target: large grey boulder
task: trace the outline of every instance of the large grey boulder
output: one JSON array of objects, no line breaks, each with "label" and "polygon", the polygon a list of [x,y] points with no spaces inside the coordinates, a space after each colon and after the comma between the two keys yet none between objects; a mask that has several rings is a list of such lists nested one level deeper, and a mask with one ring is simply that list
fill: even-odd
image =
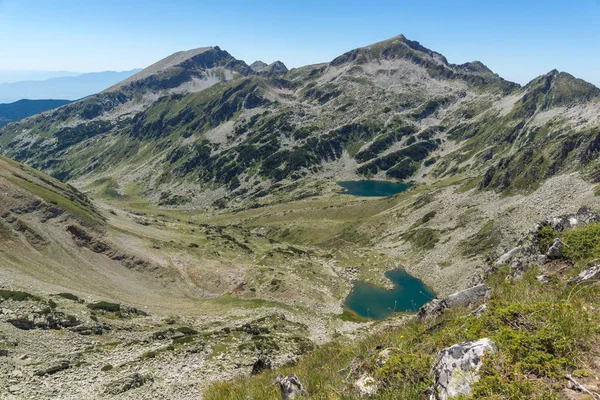
[{"label": "large grey boulder", "polygon": [[592,281],[600,280],[600,264],[586,269],[576,276],[570,279],[568,283],[571,284],[576,284],[581,282]]},{"label": "large grey boulder", "polygon": [[448,308],[457,307],[466,307],[470,306],[479,301],[487,296],[489,289],[485,284],[480,284],[459,292],[453,294],[447,297],[445,300]]},{"label": "large grey boulder", "polygon": [[486,355],[496,353],[498,350],[497,345],[490,339],[484,338],[479,340],[460,343],[440,351],[431,372],[434,380],[430,400],[444,400],[455,397],[462,394],[467,396],[471,394],[472,389],[472,385],[480,379],[478,372],[482,364],[482,358]]},{"label": "large grey boulder", "polygon": [[298,398],[307,394],[305,390],[298,377],[293,373],[285,377],[279,374],[275,379],[275,383],[279,385],[281,392],[282,400],[292,400]]},{"label": "large grey boulder", "polygon": [[565,246],[565,245],[559,238],[555,238],[553,244],[549,247],[546,255],[548,259],[559,259],[563,257],[563,253],[562,250]]},{"label": "large grey boulder", "polygon": [[484,284],[480,284],[453,294],[444,299],[435,299],[422,306],[417,315],[420,320],[424,320],[434,318],[444,313],[446,309],[458,307],[469,307],[486,298],[490,289]]}]

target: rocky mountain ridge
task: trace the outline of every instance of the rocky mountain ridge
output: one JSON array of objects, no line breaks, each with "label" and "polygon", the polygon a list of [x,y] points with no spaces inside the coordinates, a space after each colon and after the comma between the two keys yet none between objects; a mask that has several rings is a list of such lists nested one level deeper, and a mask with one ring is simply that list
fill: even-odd
[{"label": "rocky mountain ridge", "polygon": [[597,87],[554,70],[522,87],[499,77],[478,61],[460,65],[450,64],[442,55],[400,36],[346,53],[328,63],[289,70],[274,64],[272,70],[257,72],[218,47],[204,48],[174,54],[106,91],[63,108],[49,115],[7,128],[0,132],[0,151],[65,180],[75,179],[79,186],[103,177],[115,180],[121,188],[135,180],[139,192],[152,202],[190,208],[230,204],[259,204],[272,201],[278,193],[309,194],[310,177],[359,179],[369,177],[427,182],[456,175],[477,180],[478,188],[509,192],[527,192],[538,186],[541,180],[530,175],[547,178],[556,174],[586,167],[594,175],[595,138],[599,124]]}]

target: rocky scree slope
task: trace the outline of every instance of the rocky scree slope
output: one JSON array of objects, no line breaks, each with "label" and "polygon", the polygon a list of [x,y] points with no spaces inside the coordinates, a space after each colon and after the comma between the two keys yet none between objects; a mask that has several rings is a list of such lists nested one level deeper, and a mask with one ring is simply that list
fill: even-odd
[{"label": "rocky scree slope", "polygon": [[400,36],[348,52],[327,63],[288,70],[278,62],[266,67],[259,62],[250,67],[216,46],[178,53],[159,62],[114,87],[49,114],[7,127],[0,131],[0,152],[81,186],[108,177],[118,183],[121,192],[132,190],[158,205],[186,207],[241,205],[255,206],[281,198],[314,195],[307,187],[313,177],[339,179],[384,178],[430,182],[455,177],[470,178],[470,187],[511,194],[532,191],[543,180],[566,171],[583,170],[590,181],[597,179],[596,155],[598,151],[599,89],[566,73],[552,71],[522,87],[499,77],[478,61],[459,65],[449,63],[442,55]]}]

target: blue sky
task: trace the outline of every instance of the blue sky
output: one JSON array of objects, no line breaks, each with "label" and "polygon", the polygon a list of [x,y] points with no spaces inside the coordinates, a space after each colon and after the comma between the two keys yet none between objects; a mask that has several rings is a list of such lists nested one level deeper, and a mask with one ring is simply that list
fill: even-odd
[{"label": "blue sky", "polygon": [[431,49],[444,54],[453,64],[479,60],[507,79],[524,83],[555,68],[600,85],[600,0],[545,1],[537,0],[452,0],[391,1],[319,0],[278,0],[226,0],[0,0],[0,70],[67,70],[76,71],[125,70],[146,66],[176,51],[212,45],[217,45],[249,63],[257,59],[269,62],[280,59],[290,67],[327,61],[348,50],[386,39],[401,33]]}]

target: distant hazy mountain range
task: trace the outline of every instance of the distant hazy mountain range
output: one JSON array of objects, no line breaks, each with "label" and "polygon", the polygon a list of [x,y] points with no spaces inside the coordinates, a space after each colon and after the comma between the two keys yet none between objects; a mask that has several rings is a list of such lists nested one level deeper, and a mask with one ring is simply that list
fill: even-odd
[{"label": "distant hazy mountain range", "polygon": [[0,127],[14,121],[20,120],[39,113],[56,108],[72,102],[68,100],[20,100],[16,102],[7,104],[0,104]]},{"label": "distant hazy mountain range", "polygon": [[[65,76],[42,80],[33,80],[5,83],[0,83],[0,103],[11,103],[23,99],[59,99],[76,100],[99,92],[131,76],[140,70],[135,70],[119,72],[109,71],[93,73],[86,73],[75,76]],[[7,70],[3,73],[0,73],[0,77],[7,73]],[[9,75],[6,75],[5,79],[9,80]]]},{"label": "distant hazy mountain range", "polygon": [[55,71],[33,70],[0,70],[0,83],[11,83],[23,81],[38,81],[61,77],[74,76],[82,75],[82,72],[70,71]]}]

